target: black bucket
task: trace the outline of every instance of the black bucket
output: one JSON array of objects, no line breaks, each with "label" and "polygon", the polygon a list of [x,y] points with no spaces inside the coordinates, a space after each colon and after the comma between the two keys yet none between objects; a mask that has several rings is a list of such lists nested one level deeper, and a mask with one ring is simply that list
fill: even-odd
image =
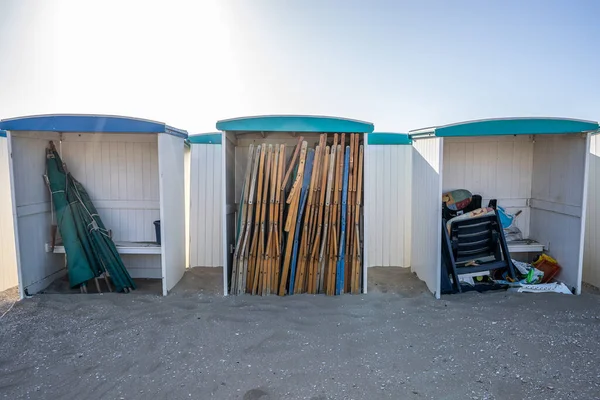
[{"label": "black bucket", "polygon": [[160,220],[156,220],[158,221],[154,221],[155,230],[156,238],[156,243],[159,245],[161,245],[161,229]]}]

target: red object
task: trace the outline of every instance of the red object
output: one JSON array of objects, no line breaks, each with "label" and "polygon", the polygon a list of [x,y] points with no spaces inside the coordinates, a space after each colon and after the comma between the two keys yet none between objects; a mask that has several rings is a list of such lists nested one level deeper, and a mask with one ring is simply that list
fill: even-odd
[{"label": "red object", "polygon": [[544,274],[543,278],[541,283],[548,283],[559,273],[561,268],[560,265],[545,260],[535,266],[536,269],[541,270]]}]

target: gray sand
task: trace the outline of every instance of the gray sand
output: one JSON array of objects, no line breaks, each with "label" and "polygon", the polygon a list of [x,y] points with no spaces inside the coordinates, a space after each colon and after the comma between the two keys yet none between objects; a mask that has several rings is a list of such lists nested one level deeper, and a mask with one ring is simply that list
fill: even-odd
[{"label": "gray sand", "polygon": [[[248,296],[222,298],[206,288],[219,289],[219,272],[193,271],[166,299],[153,294],[42,294],[18,303],[0,322],[0,398],[63,399],[289,399],[589,399],[600,398],[600,293],[589,289],[581,296],[517,294],[501,292],[447,296],[436,302],[417,279],[404,269],[370,269],[370,294],[362,296],[327,297],[306,295],[264,298]],[[10,305],[14,292],[0,295],[0,316]]]}]

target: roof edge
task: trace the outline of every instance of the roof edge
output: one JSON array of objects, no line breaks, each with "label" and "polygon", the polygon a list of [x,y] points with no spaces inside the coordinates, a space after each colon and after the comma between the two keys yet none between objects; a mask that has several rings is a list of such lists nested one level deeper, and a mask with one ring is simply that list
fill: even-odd
[{"label": "roof edge", "polygon": [[145,119],[124,116],[97,114],[41,114],[3,119],[0,123],[0,129],[16,131],[44,131],[67,132],[116,133],[165,133],[184,138],[187,138],[187,131],[179,129],[169,126],[162,122]]},{"label": "roof edge", "polygon": [[375,132],[368,134],[367,140],[369,145],[411,145],[412,141],[411,137],[405,133],[383,132]]},{"label": "roof edge", "polygon": [[227,119],[217,121],[216,125],[216,129],[222,131],[253,132],[298,132],[351,133],[369,133],[373,132],[374,127],[373,123],[359,120],[328,116],[312,115],[263,115],[261,116],[252,116]]},{"label": "roof edge", "polygon": [[222,133],[218,132],[213,133],[208,133],[189,135],[188,140],[190,144],[207,144],[218,145],[222,144]]},{"label": "roof edge", "polygon": [[579,119],[552,117],[515,117],[509,118],[482,119],[462,122],[433,127],[425,128],[409,131],[410,136],[414,139],[433,136],[442,137],[489,136],[512,135],[553,134],[568,134],[592,132],[597,131],[600,127],[598,122]]}]

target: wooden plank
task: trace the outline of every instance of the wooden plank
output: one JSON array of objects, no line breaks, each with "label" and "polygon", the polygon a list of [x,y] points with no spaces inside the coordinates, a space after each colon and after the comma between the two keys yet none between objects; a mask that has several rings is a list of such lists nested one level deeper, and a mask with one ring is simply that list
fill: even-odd
[{"label": "wooden plank", "polygon": [[299,260],[297,278],[295,284],[295,292],[304,294],[307,276],[307,265],[308,245],[310,230],[310,226],[313,209],[313,204],[316,181],[318,181],[317,174],[314,172],[318,170],[320,154],[318,145],[315,151],[314,149],[314,161],[311,170],[311,176],[309,186],[307,190],[307,202],[305,214],[301,226],[301,235],[302,233],[299,252]]},{"label": "wooden plank", "polygon": [[314,294],[318,293],[322,283],[322,271],[320,267],[319,256],[320,242],[323,235],[323,217],[327,184],[329,162],[330,158],[330,148],[328,145],[325,149],[325,154],[321,170],[321,181],[319,185],[320,190],[318,191],[319,195],[318,212],[316,232],[316,236],[312,244],[310,257],[311,263],[311,268],[314,278],[310,280],[310,285],[308,289],[309,293]]},{"label": "wooden plank", "polygon": [[[250,181],[252,169],[252,160],[254,152],[254,146],[251,145],[248,152],[248,158],[246,171],[244,180],[244,184],[242,201],[239,222],[240,220],[240,225],[233,258],[233,267],[232,276],[238,277],[238,268],[243,266],[243,262],[240,267],[239,259],[242,257],[240,252],[243,238],[245,235],[245,231],[247,227],[246,221],[248,209],[248,200],[250,192]],[[237,291],[237,286],[238,280],[232,280],[231,292],[234,293]],[[242,287],[244,287],[243,282],[245,275],[242,271]]]},{"label": "wooden plank", "polygon": [[[259,164],[261,153],[261,146],[257,146],[254,155],[254,162],[252,168],[252,176],[248,198],[248,205],[246,225],[243,243],[242,241],[241,258],[239,261],[238,272],[241,268],[242,274],[242,281],[237,282],[235,291],[231,290],[231,294],[238,294],[239,286],[238,288],[238,283],[242,290],[246,291],[251,282],[248,282],[248,277],[252,277],[252,274],[248,272],[249,260],[249,244],[254,213],[256,206],[254,201]],[[232,280],[237,278],[232,276]]]},{"label": "wooden plank", "polygon": [[259,257],[259,243],[261,220],[261,214],[263,199],[264,170],[265,166],[265,156],[267,152],[264,147],[262,153],[261,151],[258,175],[258,185],[257,194],[256,211],[252,241],[249,257],[249,268],[248,273],[251,278],[251,282],[248,283],[249,288],[249,292],[255,293],[258,277],[257,273],[260,267],[257,261]]},{"label": "wooden plank", "polygon": [[280,145],[277,182],[276,190],[277,192],[276,197],[276,210],[275,231],[276,235],[275,242],[275,247],[276,255],[274,277],[272,288],[276,293],[279,283],[281,264],[281,244],[283,233],[281,220],[283,222],[283,211],[284,205],[281,201],[284,196],[283,189],[277,190],[277,189],[282,187],[285,156],[285,145]]},{"label": "wooden plank", "polygon": [[259,275],[257,292],[265,296],[266,282],[266,266],[264,261],[266,256],[265,254],[266,226],[266,217],[268,198],[268,193],[272,160],[273,152],[273,146],[269,143],[266,164],[266,172],[264,180],[264,184],[261,209],[260,229],[259,246],[259,251],[257,256],[257,260]]},{"label": "wooden plank", "polygon": [[[296,219],[295,219],[297,211],[294,211],[294,207],[291,206],[287,217],[285,230],[289,232],[286,244],[286,249],[285,249],[278,294],[281,296],[285,295],[288,276],[290,269],[291,255],[293,246],[294,232],[291,228],[291,226],[295,226]],[[300,158],[297,177],[296,180],[301,179],[306,158],[307,148],[307,142],[303,140],[300,154]],[[299,197],[299,193],[296,193],[293,197],[292,205],[298,204]]]},{"label": "wooden plank", "polygon": [[355,256],[352,274],[353,278],[351,294],[360,294],[361,281],[360,277],[362,269],[362,261],[360,249],[360,213],[362,202],[363,163],[364,157],[363,147],[361,144],[359,151],[359,153],[356,194],[356,211],[354,217],[355,242],[354,245]]}]

